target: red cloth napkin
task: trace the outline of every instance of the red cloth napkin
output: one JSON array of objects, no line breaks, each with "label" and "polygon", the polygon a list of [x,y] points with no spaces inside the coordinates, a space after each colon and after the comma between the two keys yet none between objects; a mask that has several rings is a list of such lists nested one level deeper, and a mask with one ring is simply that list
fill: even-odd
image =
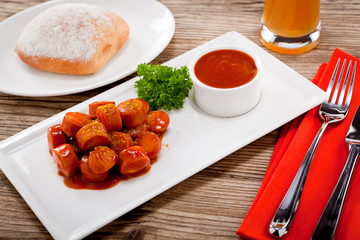
[{"label": "red cloth napkin", "polygon": [[[336,48],[329,62],[321,65],[313,81],[317,85],[324,90],[326,89],[336,64],[339,57],[348,59],[346,68],[350,59],[358,62],[356,77],[352,101],[348,115],[342,122],[329,124],[321,139],[311,164],[298,209],[289,231],[282,239],[309,240],[342,170],[348,154],[348,149],[345,141],[345,137],[360,102],[360,60]],[[257,239],[261,240],[272,239],[268,233],[268,228],[273,216],[287,191],[308,149],[322,122],[318,115],[319,106],[305,114],[284,125],[281,131],[262,184],[254,201],[246,216],[237,232],[244,239]],[[360,239],[360,164],[356,165],[349,188],[342,215],[334,239],[349,240]]]}]

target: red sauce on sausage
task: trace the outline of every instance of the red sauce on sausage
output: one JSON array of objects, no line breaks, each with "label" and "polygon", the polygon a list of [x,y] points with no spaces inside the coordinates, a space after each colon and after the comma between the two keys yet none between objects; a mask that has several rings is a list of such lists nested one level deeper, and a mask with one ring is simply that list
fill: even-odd
[{"label": "red sauce on sausage", "polygon": [[227,49],[223,49],[221,50],[216,50],[208,53],[201,57],[196,63],[194,68],[194,72],[197,78],[203,83],[211,87],[220,88],[232,88],[241,86],[249,82],[254,78],[257,73],[257,68],[254,59],[246,53],[237,50]]},{"label": "red sauce on sausage", "polygon": [[[89,182],[82,179],[79,170],[74,176],[68,177],[64,176],[61,172],[58,172],[59,175],[64,177],[64,184],[68,187],[74,189],[80,189],[101,190],[108,189],[113,187],[122,181],[126,181],[131,179],[137,177],[144,175],[149,172],[153,164],[157,163],[158,157],[151,159],[151,163],[149,167],[143,169],[138,172],[131,175],[120,175],[118,164],[113,167],[109,172],[108,176],[102,181],[98,182]],[[165,133],[164,131],[163,133],[159,134],[160,139],[162,139]]]},{"label": "red sauce on sausage", "polygon": [[[79,173],[74,176],[70,177],[64,177],[64,183],[67,187],[75,189],[81,189],[102,190],[107,189],[113,187],[122,181],[130,180],[131,179],[145,174],[150,171],[151,167],[151,166],[148,167],[134,174],[130,175],[121,175],[118,170],[116,165],[116,167],[115,168],[110,170],[108,175],[103,181],[97,182],[90,182],[86,181],[81,178],[81,174]],[[62,176],[64,174],[58,173]]]},{"label": "red sauce on sausage", "polygon": [[[143,100],[137,99],[131,99],[123,102],[118,105],[127,104],[127,111],[122,112],[128,117],[128,125],[134,125],[129,129],[121,129],[122,126],[116,129],[108,129],[99,121],[100,109],[105,116],[104,121],[108,122],[123,123],[123,120],[116,115],[114,120],[112,113],[117,113],[118,109],[112,103],[108,105],[100,105],[104,102],[96,102],[88,107],[94,107],[98,112],[96,113],[97,119],[92,121],[90,115],[84,114],[79,112],[67,113],[66,118],[62,125],[58,124],[48,129],[48,142],[50,154],[53,155],[58,170],[58,174],[64,178],[64,184],[68,187],[74,189],[80,189],[103,190],[113,187],[122,181],[126,181],[143,175],[149,172],[152,166],[159,159],[157,154],[161,148],[161,143],[171,118],[164,112],[160,115],[156,117],[168,123],[155,123],[154,129],[158,129],[157,124],[160,124],[161,131],[156,133],[148,129],[148,124],[146,121],[146,115],[151,113],[148,103]],[[127,143],[122,145],[126,149],[134,144],[141,148],[136,151],[142,151],[141,162],[137,160],[138,155],[131,156],[127,156],[130,162],[127,166],[126,172],[121,170],[119,165],[124,159],[119,159],[123,149],[117,148],[108,148],[115,144],[120,145],[123,143],[116,143],[120,139],[111,140],[109,134],[112,135],[112,130],[116,130],[119,133],[133,132],[133,140],[130,135]],[[148,130],[156,140],[152,145],[153,138],[145,139],[140,140],[139,136],[144,133],[148,135]],[[64,123],[71,134],[76,136],[70,139],[62,129]],[[61,156],[55,153],[62,150],[62,145],[66,146],[65,153],[61,152]],[[80,120],[86,119],[84,126],[77,126]],[[56,131],[63,135],[59,141],[56,137]],[[81,128],[73,131],[74,125]],[[135,111],[134,115],[127,113],[130,111]],[[97,154],[92,159],[92,153]],[[135,125],[134,121],[140,119]],[[141,141],[143,147],[139,146]],[[159,142],[156,136],[160,138]]]}]

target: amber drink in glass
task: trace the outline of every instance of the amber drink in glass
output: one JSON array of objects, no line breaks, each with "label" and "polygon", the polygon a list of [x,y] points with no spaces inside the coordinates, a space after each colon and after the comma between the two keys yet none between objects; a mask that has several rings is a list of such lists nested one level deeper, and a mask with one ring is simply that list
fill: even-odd
[{"label": "amber drink in glass", "polygon": [[260,28],[260,39],[263,44],[270,49],[280,53],[293,54],[302,53],[310,50],[316,46],[319,43],[321,26],[320,19],[320,0],[265,0],[265,1]]}]

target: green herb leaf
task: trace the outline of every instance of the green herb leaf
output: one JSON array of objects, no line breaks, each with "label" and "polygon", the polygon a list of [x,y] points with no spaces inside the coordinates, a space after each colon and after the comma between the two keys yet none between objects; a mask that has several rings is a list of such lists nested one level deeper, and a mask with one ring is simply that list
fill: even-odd
[{"label": "green herb leaf", "polygon": [[140,79],[136,81],[134,86],[137,88],[138,97],[148,102],[152,111],[160,109],[169,110],[182,108],[186,97],[188,97],[190,89],[191,89],[193,84],[189,75],[189,71],[187,66],[183,66],[179,68],[173,68],[168,66],[145,64],[138,64],[137,73]]}]

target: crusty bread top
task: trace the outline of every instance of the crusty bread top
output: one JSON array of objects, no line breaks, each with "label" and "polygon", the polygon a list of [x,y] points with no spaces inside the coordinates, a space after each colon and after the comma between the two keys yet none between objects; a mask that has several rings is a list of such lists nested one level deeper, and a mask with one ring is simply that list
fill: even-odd
[{"label": "crusty bread top", "polygon": [[71,3],[69,4],[63,4],[52,7],[46,10],[33,19],[26,27],[21,34],[17,43],[16,49],[28,57],[44,57],[69,61],[89,62],[97,51],[97,43],[101,41],[105,29],[111,28],[112,21],[110,17],[111,13],[107,10],[93,5],[85,4]]}]

